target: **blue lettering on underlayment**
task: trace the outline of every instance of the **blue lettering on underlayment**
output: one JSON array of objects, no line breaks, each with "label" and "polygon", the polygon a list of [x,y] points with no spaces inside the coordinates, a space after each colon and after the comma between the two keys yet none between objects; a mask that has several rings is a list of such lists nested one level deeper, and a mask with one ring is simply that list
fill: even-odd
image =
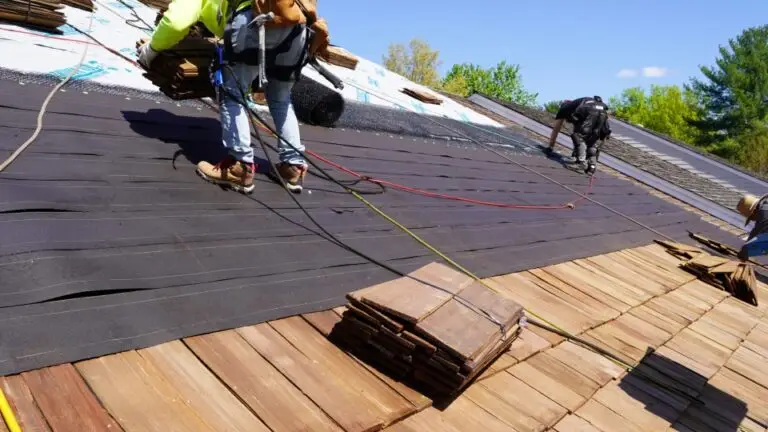
[{"label": "blue lettering on underlayment", "polygon": [[[72,76],[72,80],[92,79],[107,74],[107,71],[97,62],[92,60],[80,66],[77,72]],[[51,74],[52,74],[62,79],[69,75],[75,67],[69,67],[52,71]]]},{"label": "blue lettering on underlayment", "polygon": [[[72,26],[68,24],[64,24],[57,29],[61,31],[61,36],[81,35],[79,34],[82,34],[75,30]],[[42,34],[48,35],[48,33],[44,33],[40,32]]]},{"label": "blue lettering on underlayment", "polygon": [[380,88],[378,80],[374,79],[374,78],[369,76],[368,79],[368,83],[373,86],[377,88]]},{"label": "blue lettering on underlayment", "polygon": [[362,90],[358,89],[357,90],[357,97],[358,101],[366,103],[370,103],[370,98],[368,93]]},{"label": "blue lettering on underlayment", "polygon": [[410,101],[411,105],[418,111],[425,114],[426,110],[424,106],[423,103],[416,101]]},{"label": "blue lettering on underlayment", "polygon": [[116,9],[129,9],[132,7],[125,3],[120,2],[116,1],[114,1],[107,4],[109,5],[109,6]]},{"label": "blue lettering on underlayment", "polygon": [[111,1],[107,4],[112,8],[119,9],[132,9],[136,8],[145,7],[144,5],[137,1],[129,0],[119,0],[117,1]]},{"label": "blue lettering on underlayment", "polygon": [[382,77],[386,77],[386,74],[383,68],[377,66],[376,68],[375,66],[375,72]]},{"label": "blue lettering on underlayment", "polygon": [[126,47],[120,49],[119,52],[126,55],[127,56],[136,59],[137,57],[136,49]]}]

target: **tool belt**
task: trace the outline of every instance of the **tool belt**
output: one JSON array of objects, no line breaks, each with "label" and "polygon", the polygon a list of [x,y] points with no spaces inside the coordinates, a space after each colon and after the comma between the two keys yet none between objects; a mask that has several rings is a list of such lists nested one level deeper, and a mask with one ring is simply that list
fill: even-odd
[{"label": "tool belt", "polygon": [[[223,61],[227,63],[240,63],[252,66],[259,66],[264,72],[265,78],[274,79],[282,81],[299,80],[301,76],[301,70],[316,53],[328,48],[329,40],[329,35],[325,21],[321,19],[317,21],[313,2],[312,7],[305,15],[294,2],[277,1],[278,6],[290,2],[299,12],[301,16],[296,18],[292,13],[286,18],[285,14],[293,10],[275,12],[275,18],[264,25],[264,29],[242,28],[248,23],[241,19],[235,24],[235,18],[251,10],[254,17],[263,14],[260,10],[254,8],[254,3],[260,3],[255,0],[245,0],[252,3],[228,16],[223,39]],[[266,29],[274,31],[282,28],[293,28],[282,42],[276,46],[269,48],[261,47],[264,51],[264,64],[260,64],[262,58],[259,45],[246,46],[249,30],[256,32]],[[291,51],[299,56],[286,56],[296,61],[287,63],[280,56]],[[303,35],[304,39],[302,46],[297,46],[298,40]],[[279,26],[273,24],[278,21],[283,24]],[[237,44],[232,38],[238,38]],[[235,49],[235,45],[239,45],[239,49]]]},{"label": "tool belt", "polygon": [[[306,26],[302,24],[295,25],[288,35],[276,46],[265,49],[264,66],[260,62],[260,52],[258,43],[246,44],[247,39],[252,43],[258,30],[247,27],[249,21],[241,19],[235,20],[241,15],[251,10],[250,6],[231,15],[227,22],[223,37],[223,62],[227,64],[238,63],[253,66],[263,66],[267,78],[283,81],[298,80],[301,75],[301,71],[308,61],[307,56],[311,34]],[[298,55],[289,57],[296,62],[279,61],[278,56],[292,51]],[[307,34],[302,44],[299,39],[302,34]],[[302,46],[296,46],[299,42]]]},{"label": "tool belt", "polygon": [[[275,19],[266,26],[271,27],[279,26],[288,27],[300,24],[307,24],[308,20],[317,21],[316,10],[316,4],[315,0],[306,0],[302,3],[299,3],[295,0],[249,0],[254,11],[254,15],[266,14],[272,11],[275,15]],[[305,13],[302,9],[306,10]]]},{"label": "tool belt", "polygon": [[314,37],[310,43],[309,50],[309,56],[314,57],[317,53],[321,53],[329,46],[329,33],[326,21],[322,18],[318,18],[317,11],[316,0],[246,0],[251,2],[251,6],[254,12],[254,16],[271,12],[275,14],[274,20],[266,24],[266,28],[275,27],[290,27],[300,24],[304,24],[314,32]]}]

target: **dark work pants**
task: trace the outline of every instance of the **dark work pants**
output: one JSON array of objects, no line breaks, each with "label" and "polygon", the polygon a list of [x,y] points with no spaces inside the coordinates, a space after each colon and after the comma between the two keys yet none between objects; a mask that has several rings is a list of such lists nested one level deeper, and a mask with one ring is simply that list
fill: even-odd
[{"label": "dark work pants", "polygon": [[574,147],[573,155],[580,162],[588,161],[590,165],[596,165],[597,154],[598,150],[597,147],[598,139],[586,139],[580,134],[574,132],[571,136]]}]

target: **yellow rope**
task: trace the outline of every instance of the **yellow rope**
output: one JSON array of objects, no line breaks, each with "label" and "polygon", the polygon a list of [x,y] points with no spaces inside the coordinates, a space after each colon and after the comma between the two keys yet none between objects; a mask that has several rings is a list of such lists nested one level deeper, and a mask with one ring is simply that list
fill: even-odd
[{"label": "yellow rope", "polygon": [[[492,286],[469,270],[464,267],[430,244],[425,240],[390,216],[370,202],[357,192],[351,189],[345,187],[346,190],[370,209],[401,230],[429,250],[459,270],[499,295],[503,295],[500,291]],[[523,307],[525,312],[564,334],[567,339],[574,340],[576,337],[568,331],[546,319],[527,308]],[[619,361],[606,355],[601,355],[628,371],[634,370],[634,366],[628,363]],[[267,129],[266,133],[277,139],[276,135]],[[256,123],[261,123],[257,118]]]},{"label": "yellow rope", "polygon": [[[419,236],[390,216],[385,213],[354,190],[349,190],[350,193],[372,210],[410,236],[429,250],[467,275],[497,294],[502,294],[499,290],[495,288],[433,246]],[[564,333],[571,334],[558,326],[526,308],[525,311],[531,315],[543,321],[552,327]]]},{"label": "yellow rope", "polygon": [[[394,225],[429,250],[467,275],[483,285],[495,293],[502,295],[500,291],[492,286],[469,270],[464,267],[430,244],[425,240],[374,205],[357,192],[346,187],[347,191],[363,203],[370,209]],[[525,312],[532,316],[537,318],[552,327],[567,335],[569,339],[573,339],[574,336],[566,330],[528,309],[524,308]],[[622,365],[613,359],[610,359],[624,368],[630,369],[632,365]],[[273,137],[278,138],[270,130],[265,131]],[[261,123],[257,118],[257,123]]]},{"label": "yellow rope", "polygon": [[19,425],[14,415],[13,411],[4,394],[2,388],[0,388],[0,411],[9,431],[10,432],[23,432]]}]

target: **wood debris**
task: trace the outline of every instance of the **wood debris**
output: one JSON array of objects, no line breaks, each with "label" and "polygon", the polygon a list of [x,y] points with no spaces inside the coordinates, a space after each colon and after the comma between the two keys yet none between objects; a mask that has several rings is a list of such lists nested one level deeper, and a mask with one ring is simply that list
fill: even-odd
[{"label": "wood debris", "polygon": [[653,240],[658,244],[659,244],[665,248],[667,252],[679,258],[684,259],[690,259],[696,256],[701,253],[705,253],[702,249],[680,243],[673,242],[664,240]]},{"label": "wood debris", "polygon": [[424,91],[419,90],[411,88],[404,88],[400,91],[406,94],[425,103],[438,105],[443,103],[442,99],[436,96],[434,96]]},{"label": "wood debris", "polygon": [[736,257],[738,253],[737,250],[729,246],[713,240],[707,238],[698,234],[689,232],[689,236],[693,239],[716,251],[724,254],[729,256]]},{"label": "wood debris", "polygon": [[434,398],[445,398],[455,396],[511,345],[520,330],[518,323],[523,314],[523,308],[515,302],[492,291],[488,288],[463,274],[437,263],[432,263],[402,278],[347,294],[348,304],[340,322],[335,326],[330,336],[333,341],[396,379],[406,382],[410,381]]},{"label": "wood debris", "polygon": [[[711,255],[698,248],[677,243],[657,240],[656,242],[666,248],[668,252],[684,261],[679,266],[694,274],[701,280],[724,290],[740,300],[753,305],[758,306],[756,292],[757,282],[753,267],[748,263]],[[723,246],[718,243],[716,250],[724,250]],[[708,243],[712,240],[705,239]]]},{"label": "wood debris", "polygon": [[318,56],[328,63],[354,70],[356,67],[359,61],[357,57],[348,51],[338,46],[329,46],[326,53]]},{"label": "wood debris", "polygon": [[57,34],[64,33],[58,28],[66,23],[66,17],[61,10],[64,6],[62,2],[58,0],[0,0],[0,21],[7,21],[25,27]]}]

